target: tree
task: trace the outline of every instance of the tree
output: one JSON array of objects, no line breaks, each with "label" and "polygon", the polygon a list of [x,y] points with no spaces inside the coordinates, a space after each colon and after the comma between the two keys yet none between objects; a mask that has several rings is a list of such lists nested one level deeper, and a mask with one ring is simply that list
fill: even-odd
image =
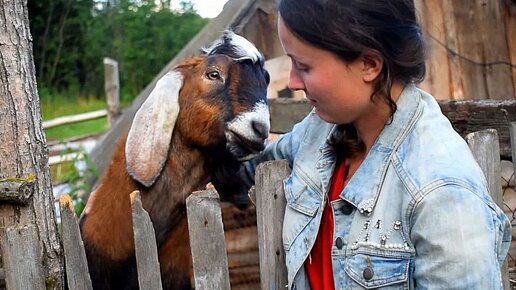
[{"label": "tree", "polygon": [[62,251],[56,225],[46,142],[43,134],[33,59],[31,37],[28,25],[26,1],[12,0],[0,0],[0,211],[0,244],[8,289],[62,289],[64,273]]}]

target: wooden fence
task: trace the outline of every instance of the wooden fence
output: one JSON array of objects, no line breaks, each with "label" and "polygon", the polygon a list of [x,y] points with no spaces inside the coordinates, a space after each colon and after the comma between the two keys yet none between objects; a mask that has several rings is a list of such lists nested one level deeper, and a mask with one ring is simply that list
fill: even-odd
[{"label": "wooden fence", "polygon": [[[282,223],[286,205],[282,181],[291,173],[287,161],[282,160],[262,163],[257,167],[255,192],[251,197],[255,200],[257,219],[261,289],[284,289],[287,282],[284,251],[282,241]],[[226,240],[218,195],[214,189],[191,193],[186,201],[194,274],[194,282],[196,290],[213,289],[231,289],[226,246]],[[154,237],[154,230],[147,212],[143,209],[138,192],[132,192],[131,199],[138,276],[140,289],[162,289],[156,243]],[[70,289],[92,289],[87,269],[86,259],[79,229],[69,197],[63,195],[60,199],[63,233],[63,242],[65,254],[68,285]],[[503,208],[502,190],[500,182],[500,160],[498,135],[496,130],[489,129],[468,134],[465,138],[479,164],[486,175],[490,191],[496,203]],[[506,262],[503,271],[505,289],[510,289]],[[516,122],[511,127],[516,128]],[[511,132],[516,136],[516,130]]]},{"label": "wooden fence", "polygon": [[[47,129],[59,126],[72,124],[107,117],[108,121],[108,126],[111,127],[119,116],[120,114],[120,100],[119,91],[120,87],[119,80],[118,64],[115,60],[108,58],[104,58],[105,84],[105,88],[107,107],[108,108],[79,114],[63,116],[43,122],[43,128]],[[49,164],[52,165],[71,161],[81,159],[83,158],[82,153],[74,153],[76,152],[62,155],[49,156]],[[92,137],[88,135],[73,138],[59,142],[50,142],[47,144],[50,148],[50,152],[58,150],[53,147],[59,147],[63,143],[67,144]]]}]

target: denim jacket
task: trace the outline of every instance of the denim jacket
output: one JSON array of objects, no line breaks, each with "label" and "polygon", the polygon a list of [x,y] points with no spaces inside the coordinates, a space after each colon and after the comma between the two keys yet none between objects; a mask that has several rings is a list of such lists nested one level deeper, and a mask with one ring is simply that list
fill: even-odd
[{"label": "denim jacket", "polygon": [[[500,267],[505,258],[511,239],[511,228],[508,218],[494,203],[489,195],[484,176],[464,140],[456,133],[432,96],[408,84],[397,101],[397,110],[391,122],[385,126],[364,160],[336,201],[331,202],[334,221],[334,242],[331,255],[336,289],[502,289]],[[327,141],[335,126],[322,120],[312,111],[306,118],[276,142],[267,147],[263,154],[246,165],[247,178],[254,176],[255,165],[266,160],[287,159],[293,171],[284,182],[287,205],[284,220],[283,241],[286,257],[289,289],[310,289],[303,265],[315,242],[327,196],[336,158]]]}]

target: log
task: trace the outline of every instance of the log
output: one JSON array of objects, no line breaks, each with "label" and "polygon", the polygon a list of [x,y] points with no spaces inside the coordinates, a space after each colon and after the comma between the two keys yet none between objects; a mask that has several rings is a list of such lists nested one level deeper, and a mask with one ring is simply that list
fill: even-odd
[{"label": "log", "polygon": [[[503,159],[509,160],[512,158],[510,142],[509,124],[516,115],[516,101],[511,100],[437,100],[444,115],[448,118],[457,132],[463,137],[470,133],[487,129],[496,129],[500,139],[500,154]],[[271,115],[271,131],[278,133],[285,133],[291,130],[294,124],[305,117],[311,108],[307,100],[270,99],[269,103]]]},{"label": "log", "polygon": [[285,212],[286,202],[282,182],[290,173],[290,167],[285,160],[266,162],[258,165],[255,176],[256,187],[257,221],[260,261],[260,277],[262,290],[271,289],[284,289],[287,284],[287,273],[285,259],[285,255],[282,240],[283,221]]},{"label": "log", "polygon": [[73,115],[69,115],[60,117],[50,120],[43,122],[43,128],[46,129],[63,125],[98,119],[107,116],[108,113],[106,109],[103,109],[90,112]]},{"label": "log", "polygon": [[142,204],[139,191],[135,191],[130,194],[130,198],[132,210],[132,215],[134,236],[136,260],[137,264],[138,280],[140,289],[147,289],[158,290],[162,289],[160,270],[160,265],[158,259],[157,248],[154,229],[150,217],[143,207]]},{"label": "log", "polygon": [[200,290],[216,289],[229,290],[230,288],[228,265],[222,220],[218,193],[211,188],[204,191],[198,191],[193,193],[186,199],[186,203],[188,219],[188,224],[194,272],[195,289]]},{"label": "log", "polygon": [[59,197],[59,201],[61,213],[62,237],[65,258],[66,276],[69,289],[88,290],[93,289],[89,273],[87,260],[81,235],[77,221],[73,204],[69,195],[63,195]]}]

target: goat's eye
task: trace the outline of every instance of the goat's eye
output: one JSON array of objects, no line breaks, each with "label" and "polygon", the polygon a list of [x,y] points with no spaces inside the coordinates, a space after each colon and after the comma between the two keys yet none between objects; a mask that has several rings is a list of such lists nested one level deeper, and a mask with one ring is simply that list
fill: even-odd
[{"label": "goat's eye", "polygon": [[213,80],[220,80],[221,78],[220,73],[217,71],[211,71],[206,74],[206,75],[208,79]]}]

